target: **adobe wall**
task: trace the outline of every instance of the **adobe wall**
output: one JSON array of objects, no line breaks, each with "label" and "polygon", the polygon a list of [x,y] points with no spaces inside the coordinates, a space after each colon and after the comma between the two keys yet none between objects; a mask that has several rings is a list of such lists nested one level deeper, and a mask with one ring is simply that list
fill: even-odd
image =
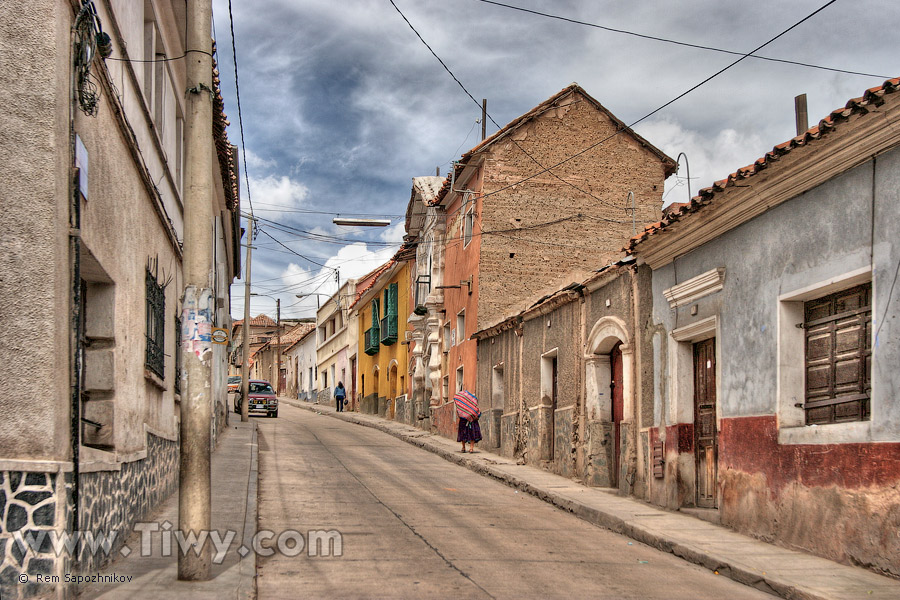
[{"label": "adobe wall", "polygon": [[[659,221],[665,170],[661,160],[628,134],[617,135],[579,156],[518,186],[490,195],[494,192],[541,170],[522,148],[546,166],[555,164],[614,134],[617,126],[607,116],[576,96],[562,100],[568,107],[551,110],[516,131],[513,137],[497,141],[491,148],[484,167],[484,192],[482,220],[479,311],[479,327],[498,321],[527,299],[547,290],[558,289],[570,271],[596,269],[618,256],[623,245],[632,234],[632,222],[625,210],[629,191],[634,192],[637,209],[635,217],[638,231],[647,223]],[[559,220],[555,225],[539,225]]]}]

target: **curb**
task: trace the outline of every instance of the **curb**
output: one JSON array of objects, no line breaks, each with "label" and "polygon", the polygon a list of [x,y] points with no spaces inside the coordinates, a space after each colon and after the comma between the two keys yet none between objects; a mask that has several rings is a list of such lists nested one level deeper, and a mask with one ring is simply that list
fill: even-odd
[{"label": "curb", "polygon": [[[281,400],[291,405],[308,411],[379,430],[403,441],[431,452],[451,462],[529,494],[570,513],[587,522],[625,536],[731,579],[742,584],[770,594],[791,600],[832,600],[832,596],[824,596],[785,580],[731,563],[729,558],[697,549],[685,544],[675,542],[656,532],[617,516],[564,497],[560,494],[537,487],[520,478],[489,465],[476,462],[464,454],[447,450],[430,443],[428,439],[434,434],[418,429],[415,434],[398,430],[390,425],[412,426],[388,421],[380,422],[360,419],[355,413],[340,413],[321,409],[321,405],[310,403],[305,404],[289,400]],[[672,512],[656,507],[651,507],[664,512]]]}]

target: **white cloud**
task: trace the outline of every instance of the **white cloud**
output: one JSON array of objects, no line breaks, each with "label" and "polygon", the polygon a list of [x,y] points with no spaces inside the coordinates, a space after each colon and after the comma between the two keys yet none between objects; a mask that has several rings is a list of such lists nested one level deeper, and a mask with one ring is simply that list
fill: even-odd
[{"label": "white cloud", "polygon": [[669,118],[645,123],[638,128],[639,133],[671,157],[676,159],[682,151],[687,157],[687,163],[681,158],[678,174],[670,177],[666,182],[664,200],[665,205],[675,202],[684,202],[688,201],[687,184],[687,171],[690,171],[690,195],[696,195],[698,191],[727,176],[741,167],[747,166],[771,148],[767,148],[759,135],[753,132],[742,132],[729,128],[720,131],[712,138],[699,132],[686,129],[679,123]]},{"label": "white cloud", "polygon": [[245,156],[248,168],[252,170],[272,169],[278,166],[274,160],[269,159],[265,159],[250,150],[246,150]]},{"label": "white cloud", "polygon": [[269,176],[262,178],[250,177],[250,190],[254,205],[263,206],[267,208],[296,209],[301,207],[309,194],[309,189],[304,185],[286,176]]}]

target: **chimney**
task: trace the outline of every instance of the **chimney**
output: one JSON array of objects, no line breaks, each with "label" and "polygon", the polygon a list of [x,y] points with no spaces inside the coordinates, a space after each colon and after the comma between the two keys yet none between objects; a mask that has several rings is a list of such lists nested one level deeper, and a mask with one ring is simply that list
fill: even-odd
[{"label": "chimney", "polygon": [[802,94],[794,97],[795,105],[796,135],[799,136],[806,132],[809,128],[808,123],[807,100],[806,94]]}]

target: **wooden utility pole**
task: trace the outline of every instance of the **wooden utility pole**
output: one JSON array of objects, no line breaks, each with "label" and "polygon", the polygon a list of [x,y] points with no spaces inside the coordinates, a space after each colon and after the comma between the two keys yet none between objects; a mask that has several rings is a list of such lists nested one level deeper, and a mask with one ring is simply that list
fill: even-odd
[{"label": "wooden utility pole", "polygon": [[487,109],[487,100],[483,98],[482,103],[481,131],[481,138],[483,141],[486,137],[486,131]]},{"label": "wooden utility pole", "polygon": [[[213,262],[213,183],[211,166],[214,162],[212,122],[212,46],[211,31],[212,11],[211,0],[187,0],[186,67],[187,112],[185,123],[184,270],[185,285],[182,320],[184,329],[190,333],[182,339],[186,380],[186,393],[181,400],[180,421],[179,529],[185,536],[192,534],[207,543],[205,532],[210,531],[211,489],[210,461],[212,409],[211,384],[213,293],[215,266]],[[185,551],[178,551],[178,579],[190,581],[210,580],[211,545],[196,543]]]}]

